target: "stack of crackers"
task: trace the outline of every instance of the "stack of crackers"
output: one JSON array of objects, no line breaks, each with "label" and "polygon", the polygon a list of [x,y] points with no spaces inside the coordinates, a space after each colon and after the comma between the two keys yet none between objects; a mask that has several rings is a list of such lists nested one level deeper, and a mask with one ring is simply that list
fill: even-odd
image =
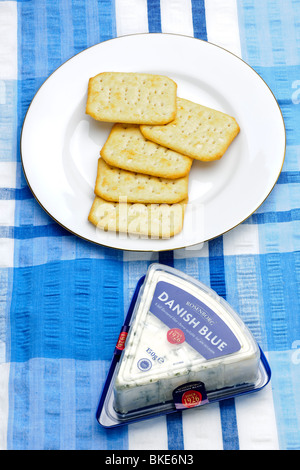
[{"label": "stack of crackers", "polygon": [[88,217],[89,221],[102,230],[131,233],[153,238],[170,238],[182,230],[185,210],[188,199],[188,181],[193,160],[212,161],[221,158],[239,131],[239,126],[234,118],[228,115],[181,98],[177,97],[177,84],[171,79],[165,76],[139,73],[103,72],[89,79],[86,113],[97,120],[114,123],[109,136],[100,152],[95,185],[95,198]]}]

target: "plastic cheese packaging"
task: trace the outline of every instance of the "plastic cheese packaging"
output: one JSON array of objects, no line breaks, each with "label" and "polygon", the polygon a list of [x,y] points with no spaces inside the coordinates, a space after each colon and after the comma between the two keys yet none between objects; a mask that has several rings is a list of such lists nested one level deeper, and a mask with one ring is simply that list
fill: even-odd
[{"label": "plastic cheese packaging", "polygon": [[159,264],[151,264],[146,275],[139,281],[117,343],[109,372],[103,390],[97,412],[97,421],[105,427],[113,427],[158,415],[193,408],[231,397],[259,390],[269,382],[271,373],[266,358],[246,325],[226,301],[202,283],[173,268]]}]

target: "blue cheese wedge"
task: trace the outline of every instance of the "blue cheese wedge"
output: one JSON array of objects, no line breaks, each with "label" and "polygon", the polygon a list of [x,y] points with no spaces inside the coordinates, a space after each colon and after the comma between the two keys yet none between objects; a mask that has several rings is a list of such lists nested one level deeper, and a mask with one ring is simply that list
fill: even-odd
[{"label": "blue cheese wedge", "polygon": [[231,307],[213,291],[197,281],[174,269],[156,263],[150,267],[134,312],[130,330],[121,359],[114,386],[114,407],[117,412],[123,414],[149,406],[162,404],[171,400],[174,389],[181,385],[197,381],[203,382],[207,392],[256,382],[260,358],[260,350],[251,333]]}]

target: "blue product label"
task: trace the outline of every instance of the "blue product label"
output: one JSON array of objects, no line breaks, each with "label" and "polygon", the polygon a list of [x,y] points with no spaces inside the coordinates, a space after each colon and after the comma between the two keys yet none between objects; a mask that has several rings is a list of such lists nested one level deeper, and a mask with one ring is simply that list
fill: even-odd
[{"label": "blue product label", "polygon": [[178,287],[164,281],[161,281],[157,283],[150,308],[150,312],[158,318],[170,328],[166,338],[172,343],[181,343],[185,341],[203,356],[207,360],[237,352],[241,347],[239,342],[234,334],[225,322],[212,310],[208,306],[192,295]]}]

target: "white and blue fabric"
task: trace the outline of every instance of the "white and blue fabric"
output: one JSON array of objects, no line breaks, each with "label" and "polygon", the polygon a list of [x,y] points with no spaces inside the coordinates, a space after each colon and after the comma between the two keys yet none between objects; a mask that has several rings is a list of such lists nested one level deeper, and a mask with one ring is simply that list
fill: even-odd
[{"label": "white and blue fabric", "polygon": [[[300,0],[0,0],[0,450],[152,450],[247,450],[300,450],[300,88]],[[127,252],[94,245],[73,235],[59,226],[41,208],[28,187],[23,174],[19,147],[22,124],[29,105],[40,86],[55,69],[75,54],[97,43],[123,35],[155,32],[183,34],[217,44],[239,56],[258,72],[272,90],[281,108],[285,122],[287,137],[286,157],[281,174],[272,192],[260,208],[242,224],[196,250],[181,249],[173,252],[151,253]],[[267,356],[272,370],[272,381],[261,392],[209,405],[190,412],[159,417],[115,429],[104,429],[96,422],[95,415],[99,398],[120,329],[136,283],[153,261],[172,265],[213,288],[235,308],[249,327]]]}]

